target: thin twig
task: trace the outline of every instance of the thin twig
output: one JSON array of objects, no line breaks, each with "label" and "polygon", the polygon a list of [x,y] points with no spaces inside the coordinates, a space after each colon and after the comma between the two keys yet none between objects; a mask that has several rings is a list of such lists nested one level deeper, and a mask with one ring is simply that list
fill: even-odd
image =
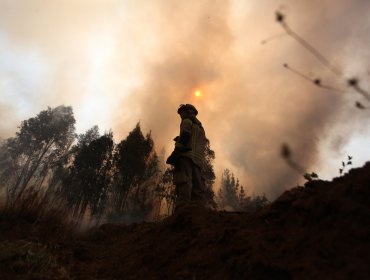
[{"label": "thin twig", "polygon": [[315,85],[321,88],[333,91],[340,93],[342,93],[345,91],[340,89],[339,89],[326,85],[322,84],[321,79],[318,78],[314,79],[311,78],[295,69],[291,67],[287,64],[286,63],[282,66],[287,69],[305,79],[311,82]]},{"label": "thin twig", "polygon": [[266,44],[270,42],[271,41],[284,36],[287,36],[287,33],[284,32],[284,33],[277,34],[273,35],[270,37],[268,37],[268,38],[261,41],[261,44]]},{"label": "thin twig", "polygon": [[294,32],[285,21],[285,15],[278,11],[276,13],[276,19],[281,25],[287,33],[289,35],[293,38],[305,48],[313,55],[325,66],[330,70],[336,75],[342,78],[342,74],[340,70],[335,67],[315,48],[304,39]]}]

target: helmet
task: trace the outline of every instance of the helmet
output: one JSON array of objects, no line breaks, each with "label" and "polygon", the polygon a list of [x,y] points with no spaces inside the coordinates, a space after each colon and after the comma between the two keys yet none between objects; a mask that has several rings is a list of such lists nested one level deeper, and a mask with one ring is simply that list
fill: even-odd
[{"label": "helmet", "polygon": [[191,104],[181,104],[178,109],[177,113],[180,114],[185,111],[189,111],[187,112],[192,113],[196,116],[198,113],[197,109]]}]

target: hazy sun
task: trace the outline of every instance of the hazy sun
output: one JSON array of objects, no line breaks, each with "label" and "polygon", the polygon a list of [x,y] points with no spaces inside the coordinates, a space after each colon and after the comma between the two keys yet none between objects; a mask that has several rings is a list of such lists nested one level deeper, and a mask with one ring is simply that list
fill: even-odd
[{"label": "hazy sun", "polygon": [[196,97],[200,97],[201,96],[201,92],[198,90],[197,91],[196,90],[194,94]]}]

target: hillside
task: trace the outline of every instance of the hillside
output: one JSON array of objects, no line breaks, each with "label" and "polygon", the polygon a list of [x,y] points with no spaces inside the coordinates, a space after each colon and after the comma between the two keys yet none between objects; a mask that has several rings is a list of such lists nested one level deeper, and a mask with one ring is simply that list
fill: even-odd
[{"label": "hillside", "polygon": [[193,208],[185,209],[176,213],[162,222],[135,224],[131,226],[106,224],[82,234],[77,234],[70,230],[63,230],[56,224],[49,224],[45,221],[12,220],[0,216],[0,279],[45,278],[78,279],[276,279],[370,279],[370,162],[363,167],[351,170],[345,176],[335,179],[331,182],[321,181],[313,181],[285,192],[271,204],[254,214],[210,211]]}]

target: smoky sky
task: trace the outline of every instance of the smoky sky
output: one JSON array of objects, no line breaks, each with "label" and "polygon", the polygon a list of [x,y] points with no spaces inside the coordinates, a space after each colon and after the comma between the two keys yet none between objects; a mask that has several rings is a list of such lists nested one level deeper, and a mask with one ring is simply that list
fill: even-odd
[{"label": "smoky sky", "polygon": [[[173,147],[172,139],[178,134],[179,118],[176,112],[180,103],[194,103],[212,146],[216,153],[216,174],[219,178],[223,169],[230,168],[250,192],[265,193],[272,198],[299,182],[302,175],[289,168],[280,157],[280,145],[287,142],[293,151],[293,158],[307,171],[323,164],[323,155],[329,150],[340,152],[353,134],[363,133],[369,126],[369,112],[355,109],[353,105],[356,100],[367,102],[346,86],[345,79],[354,76],[359,77],[362,88],[369,89],[370,2],[366,1],[335,0],[317,1],[219,1],[215,0],[187,1],[61,1],[0,1],[0,100],[1,116],[0,137],[10,137],[21,120],[30,117],[49,106],[73,105],[80,133],[97,123],[104,130],[113,129],[116,141],[122,140],[139,120],[145,133],[151,131],[158,151],[164,146],[167,156]],[[285,32],[273,17],[277,9],[285,13],[288,25],[319,50],[332,63],[344,73],[341,77],[335,76],[293,38],[283,35],[262,45],[262,40]],[[283,67],[284,62],[313,79],[320,78],[328,84],[346,90],[340,93],[319,88]],[[193,93],[198,89],[202,95],[197,99]]]}]

